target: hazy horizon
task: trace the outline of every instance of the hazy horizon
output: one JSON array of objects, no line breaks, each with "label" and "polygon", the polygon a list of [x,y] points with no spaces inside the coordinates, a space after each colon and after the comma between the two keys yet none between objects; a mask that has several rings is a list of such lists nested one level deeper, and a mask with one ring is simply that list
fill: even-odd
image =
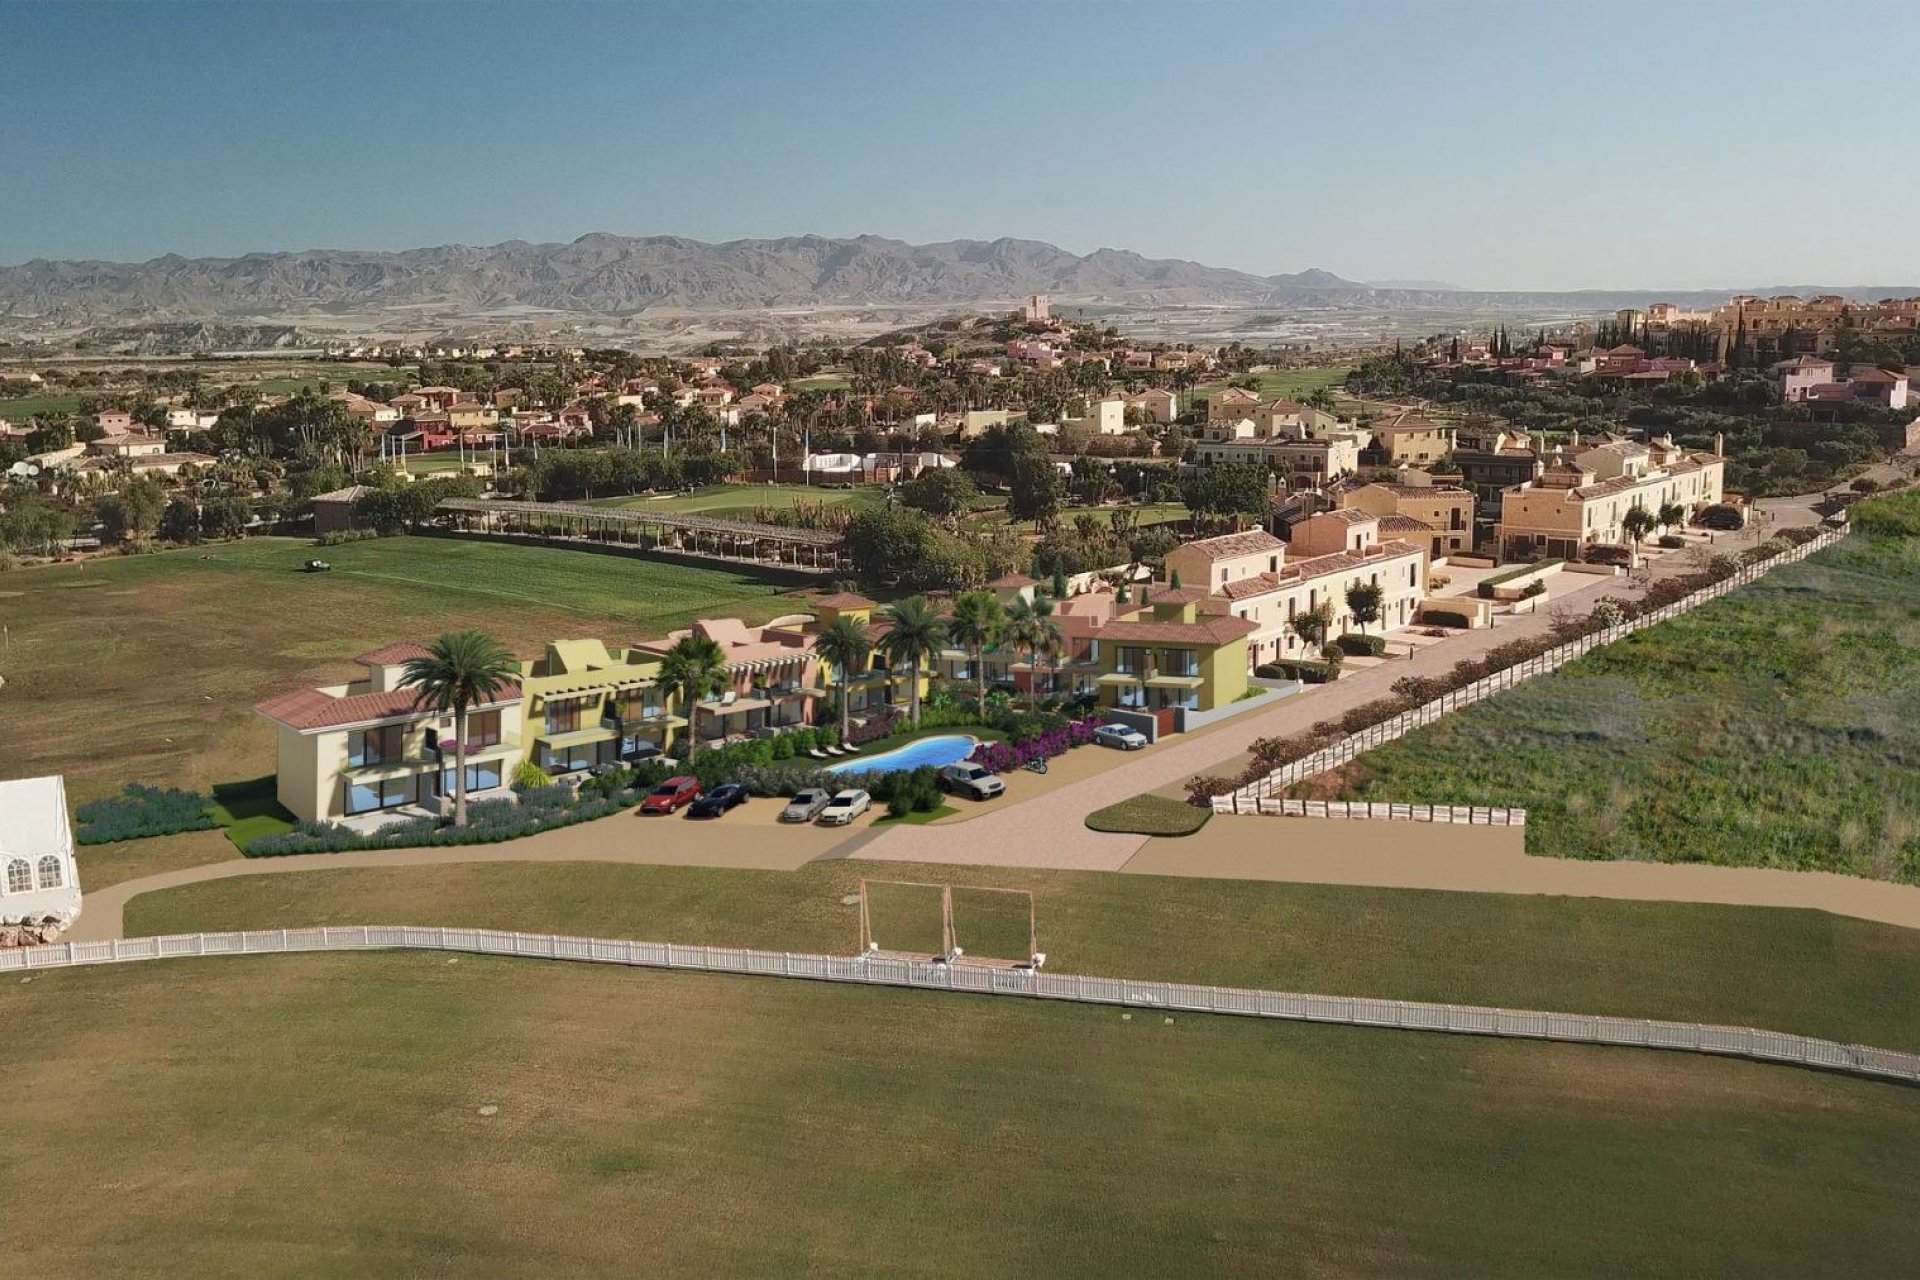
[{"label": "hazy horizon", "polygon": [[[1172,10],[1144,4],[890,6],[822,0],[805,5],[331,5],[295,11],[263,6],[16,5],[9,13],[10,74],[1,85],[0,265],[39,259],[128,261],[322,249],[389,251],[453,244],[569,241],[592,231],[721,240],[876,234],[913,243],[1009,237],[1049,242],[1083,255],[1102,246],[1268,275],[1319,267],[1351,280],[1427,279],[1484,291],[1713,291],[1795,284],[1842,288],[1920,284],[1920,252],[1904,212],[1920,203],[1920,173],[1910,162],[1906,65],[1920,41],[1920,5],[1864,0],[1815,14],[1777,0],[1734,5],[1618,3],[1598,25],[1589,9],[1363,3],[1328,5],[1218,3]],[[1794,92],[1800,78],[1830,76],[1833,59],[1809,60],[1811,23],[1847,48],[1846,94]]]}]

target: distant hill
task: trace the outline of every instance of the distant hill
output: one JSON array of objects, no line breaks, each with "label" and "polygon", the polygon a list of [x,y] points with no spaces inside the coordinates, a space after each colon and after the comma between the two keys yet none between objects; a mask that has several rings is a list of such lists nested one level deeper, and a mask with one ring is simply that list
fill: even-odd
[{"label": "distant hill", "polygon": [[[1106,247],[1081,256],[1044,242],[1006,238],[914,244],[872,235],[844,238],[813,236],[709,243],[673,236],[627,237],[594,233],[565,244],[504,243],[487,247],[447,246],[392,252],[321,250],[192,259],[171,255],[142,263],[37,260],[0,269],[0,323],[22,325],[289,324],[339,326],[365,316],[457,315],[474,321],[551,327],[572,317],[618,323],[691,313],[853,308],[975,308],[1009,305],[1033,292],[1061,301],[1143,308],[1193,305],[1415,312],[1564,311],[1586,315],[1665,299],[1686,306],[1712,305],[1730,291],[1471,292],[1428,280],[1357,283],[1320,268],[1270,277]],[[1920,291],[1883,286],[1860,289],[1802,286],[1753,292],[1840,293],[1867,298]]]}]

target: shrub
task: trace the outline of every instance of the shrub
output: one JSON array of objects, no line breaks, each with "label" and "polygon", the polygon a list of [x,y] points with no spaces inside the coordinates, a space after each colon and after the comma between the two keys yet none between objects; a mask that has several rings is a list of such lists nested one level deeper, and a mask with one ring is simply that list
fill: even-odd
[{"label": "shrub", "polygon": [[1522,589],[1522,598],[1532,598],[1546,593],[1547,589],[1543,581],[1535,580]]},{"label": "shrub", "polygon": [[1511,568],[1490,576],[1479,583],[1477,592],[1481,598],[1491,599],[1494,595],[1494,588],[1532,573],[1557,565],[1563,564],[1564,560],[1560,558],[1550,558]]},{"label": "shrub", "polygon": [[218,825],[210,810],[214,800],[209,796],[177,789],[156,788],[129,783],[121,795],[82,805],[74,810],[76,844],[91,845],[211,829]]},{"label": "shrub", "polygon": [[1470,619],[1467,614],[1452,610],[1428,608],[1421,610],[1418,616],[1419,621],[1438,626],[1448,626],[1464,629],[1470,626]]},{"label": "shrub", "polygon": [[1336,637],[1334,644],[1344,653],[1351,656],[1380,656],[1385,652],[1386,642],[1382,636],[1357,633],[1345,633]]},{"label": "shrub", "polygon": [[553,780],[550,774],[532,760],[524,760],[516,766],[511,779],[511,786],[518,790],[530,789],[544,787],[551,784]]},{"label": "shrub", "polygon": [[377,538],[382,535],[374,529],[352,529],[325,533],[313,540],[317,546],[328,547]]},{"label": "shrub", "polygon": [[1334,664],[1307,659],[1290,659],[1263,664],[1255,672],[1265,678],[1295,680],[1312,684],[1329,682],[1337,677],[1338,669]]},{"label": "shrub", "polygon": [[1630,548],[1605,545],[1586,547],[1584,558],[1586,563],[1623,567],[1630,565],[1634,556]]},{"label": "shrub", "polygon": [[1665,549],[1683,549],[1687,544],[1683,537],[1673,534],[1660,535],[1657,541],[1658,546]]},{"label": "shrub", "polygon": [[466,827],[443,826],[434,818],[419,818],[391,824],[373,833],[364,833],[337,823],[303,822],[291,831],[257,838],[246,846],[247,857],[432,846],[454,846],[495,843],[600,818],[630,808],[643,792],[630,786],[603,795],[598,785],[605,779],[588,779],[577,792],[563,783],[520,793],[520,803],[507,799],[491,799],[470,804]]}]

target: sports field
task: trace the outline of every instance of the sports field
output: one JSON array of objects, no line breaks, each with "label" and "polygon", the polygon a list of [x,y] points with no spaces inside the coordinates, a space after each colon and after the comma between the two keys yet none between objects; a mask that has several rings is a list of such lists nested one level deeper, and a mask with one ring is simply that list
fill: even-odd
[{"label": "sports field", "polygon": [[788,1275],[1823,1276],[1904,1275],[1920,1252],[1920,1097],[1903,1089],[1772,1067],[1644,1052],[1301,1026],[915,993],[469,957],[373,954],[190,961],[40,974],[0,988],[0,1020],[29,1032],[0,1038],[0,1078],[8,1082],[9,1159],[0,1163],[0,1197],[11,1221],[59,1226],[11,1233],[10,1261],[26,1274],[167,1274]]},{"label": "sports field", "polygon": [[[471,926],[853,955],[859,944],[857,893],[860,877],[1024,889],[1035,895],[1040,948],[1060,971],[1302,991],[1741,1024],[1920,1051],[1920,1012],[1903,993],[1920,986],[1920,932],[1809,911],[1145,876],[868,862],[855,859],[814,862],[793,873],[601,863],[464,863],[283,873],[216,880],[135,897],[124,913],[129,935],[369,923]],[[960,944],[972,954],[1018,956],[1024,942],[1024,904],[960,892],[955,907]],[[889,949],[932,950],[938,939],[937,897],[889,888],[876,901],[876,929]],[[663,829],[639,818],[611,818],[593,829],[614,844],[652,837]]]},{"label": "sports field", "polygon": [[798,504],[832,505],[853,504],[863,507],[877,505],[883,500],[884,490],[881,486],[862,486],[855,488],[833,488],[793,484],[764,485],[733,484],[704,487],[687,494],[662,497],[637,496],[609,499],[600,504],[677,514],[696,514],[744,518],[759,507],[789,509]]},{"label": "sports field", "polygon": [[[196,787],[272,772],[274,755],[271,727],[250,709],[278,692],[351,678],[353,655],[395,640],[478,626],[529,657],[549,639],[593,635],[615,642],[658,636],[699,616],[736,615],[754,622],[792,610],[778,588],[744,573],[576,551],[446,539],[401,537],[317,548],[305,540],[269,539],[15,571],[0,581],[0,620],[6,628],[0,659],[0,776],[63,773],[80,801],[132,780]],[[318,554],[334,564],[330,574],[301,574],[297,566]]]}]

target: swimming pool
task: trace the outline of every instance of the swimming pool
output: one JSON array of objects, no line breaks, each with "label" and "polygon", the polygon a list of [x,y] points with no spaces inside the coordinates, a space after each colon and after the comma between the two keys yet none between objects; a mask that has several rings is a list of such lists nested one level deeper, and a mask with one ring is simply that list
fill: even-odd
[{"label": "swimming pool", "polygon": [[873,756],[842,760],[826,767],[831,773],[888,772],[928,765],[939,767],[965,760],[975,747],[976,739],[966,735],[939,735],[920,739],[894,750]]}]

